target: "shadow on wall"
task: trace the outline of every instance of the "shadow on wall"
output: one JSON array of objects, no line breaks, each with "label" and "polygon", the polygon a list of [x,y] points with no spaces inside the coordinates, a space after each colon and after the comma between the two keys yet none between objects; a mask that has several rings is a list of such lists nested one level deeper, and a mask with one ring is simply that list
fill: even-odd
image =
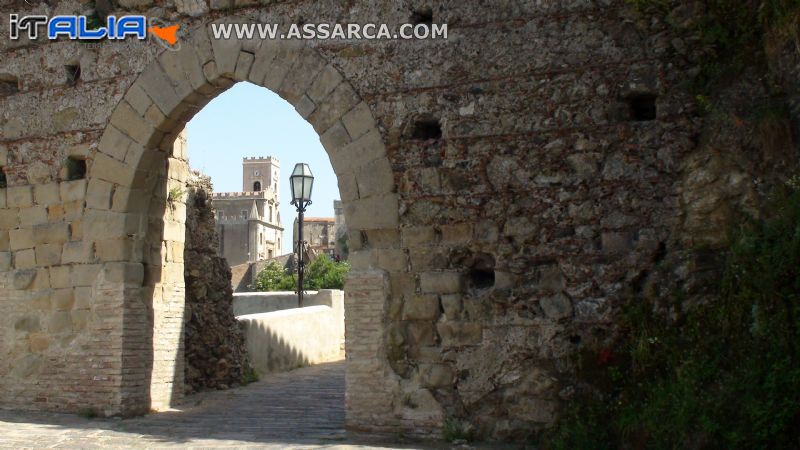
[{"label": "shadow on wall", "polygon": [[[343,291],[333,290],[323,290],[311,297],[317,305],[252,314],[237,316],[244,332],[245,341],[252,366],[260,374],[290,370],[302,366],[342,360],[344,356],[344,318]],[[275,307],[275,299],[280,303],[288,296],[279,294],[270,302],[268,297],[261,305],[265,307]]]},{"label": "shadow on wall", "polygon": [[312,364],[309,358],[266,325],[262,323],[257,323],[254,328],[250,329],[247,334],[249,340],[255,338],[261,348],[250,352],[258,357],[252,357],[258,360],[258,363],[253,363],[258,373],[262,374],[266,373],[287,371]]}]

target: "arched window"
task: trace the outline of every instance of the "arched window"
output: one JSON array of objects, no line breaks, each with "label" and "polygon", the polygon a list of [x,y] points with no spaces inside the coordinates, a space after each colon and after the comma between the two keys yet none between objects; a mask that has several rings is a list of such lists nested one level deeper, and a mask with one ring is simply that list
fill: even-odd
[{"label": "arched window", "polygon": [[260,191],[261,191],[261,185],[260,181],[255,181],[253,185],[253,191],[257,192]]},{"label": "arched window", "polygon": [[273,220],[273,209],[271,205],[269,208],[269,221],[272,222]]}]

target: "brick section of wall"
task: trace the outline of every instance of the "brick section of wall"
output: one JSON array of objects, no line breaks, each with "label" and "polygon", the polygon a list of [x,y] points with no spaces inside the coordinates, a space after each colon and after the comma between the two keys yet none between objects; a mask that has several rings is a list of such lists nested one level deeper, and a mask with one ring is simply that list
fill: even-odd
[{"label": "brick section of wall", "polygon": [[349,274],[345,287],[345,344],[347,365],[346,372],[346,404],[347,414],[346,425],[348,429],[355,431],[382,432],[387,433],[397,429],[399,424],[392,416],[392,401],[396,388],[395,384],[387,380],[392,378],[384,357],[383,336],[383,322],[374,319],[383,315],[389,292],[389,282],[387,274],[383,271],[373,270],[371,271],[354,271]]}]

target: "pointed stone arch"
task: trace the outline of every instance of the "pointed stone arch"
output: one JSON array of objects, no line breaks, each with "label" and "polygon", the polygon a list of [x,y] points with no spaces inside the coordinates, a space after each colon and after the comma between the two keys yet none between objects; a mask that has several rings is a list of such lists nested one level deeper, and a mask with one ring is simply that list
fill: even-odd
[{"label": "pointed stone arch", "polygon": [[[107,411],[131,415],[168,405],[182,395],[183,245],[182,198],[172,198],[171,186],[185,182],[185,153],[174,141],[185,124],[210,100],[237,82],[246,81],[270,89],[292,104],[298,113],[313,126],[329,156],[337,178],[354,251],[350,254],[353,269],[346,288],[347,394],[348,421],[358,425],[363,405],[369,405],[369,415],[391,410],[391,387],[379,385],[389,372],[382,356],[383,313],[388,293],[388,279],[374,246],[362,249],[361,236],[371,231],[394,237],[378,244],[386,248],[399,248],[399,214],[395,183],[383,141],[369,107],[338,69],[304,41],[210,39],[210,23],[191,31],[177,51],[163,51],[138,77],[117,105],[104,131],[89,172],[88,197],[98,197],[86,211],[86,221],[96,224],[104,239],[120,249],[103,260],[105,267],[116,267],[100,295],[119,299],[119,341],[113,345],[121,357],[120,376],[113,378],[121,393]],[[226,22],[247,23],[246,19],[225,18]]]}]

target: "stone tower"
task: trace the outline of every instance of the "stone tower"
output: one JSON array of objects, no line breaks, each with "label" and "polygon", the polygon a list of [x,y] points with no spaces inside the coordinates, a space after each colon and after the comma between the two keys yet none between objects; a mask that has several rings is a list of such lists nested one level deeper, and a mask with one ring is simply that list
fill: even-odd
[{"label": "stone tower", "polygon": [[242,192],[260,191],[270,189],[278,196],[280,163],[276,158],[269,157],[245,157],[242,164],[243,174],[243,183]]}]

